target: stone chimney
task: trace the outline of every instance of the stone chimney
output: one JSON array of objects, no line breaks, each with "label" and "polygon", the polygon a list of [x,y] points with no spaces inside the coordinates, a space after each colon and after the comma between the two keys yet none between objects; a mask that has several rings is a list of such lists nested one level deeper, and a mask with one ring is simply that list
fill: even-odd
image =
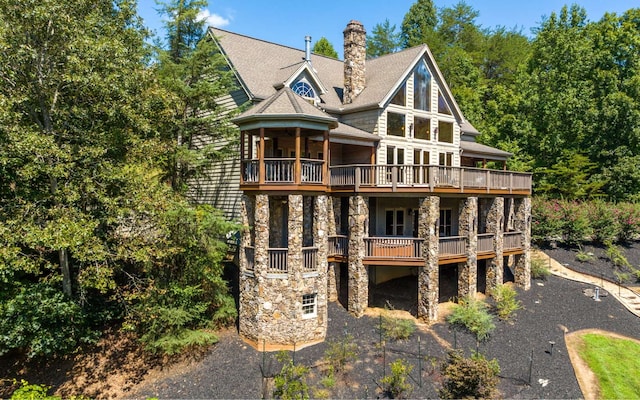
[{"label": "stone chimney", "polygon": [[351,20],[344,31],[344,81],[343,104],[349,104],[365,89],[365,74],[366,70],[365,66],[366,50],[366,32],[363,26],[359,21]]}]

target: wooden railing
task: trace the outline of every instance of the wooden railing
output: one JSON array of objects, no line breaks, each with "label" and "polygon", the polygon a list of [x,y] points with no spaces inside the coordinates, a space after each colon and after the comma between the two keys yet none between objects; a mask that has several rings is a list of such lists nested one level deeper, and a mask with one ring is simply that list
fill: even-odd
[{"label": "wooden railing", "polygon": [[419,238],[387,237],[369,237],[364,239],[366,250],[366,257],[379,258],[422,258],[422,245],[423,239]]},{"label": "wooden railing", "polygon": [[267,273],[284,274],[288,272],[288,262],[287,264],[288,248],[268,248],[269,264],[267,268]]},{"label": "wooden railing", "polygon": [[439,255],[447,257],[452,256],[460,256],[466,254],[466,238],[461,236],[454,236],[450,237],[441,237],[439,241]]},{"label": "wooden railing", "polygon": [[255,268],[255,251],[253,246],[246,246],[245,249],[246,266],[246,270],[250,272],[253,272]]},{"label": "wooden railing", "polygon": [[503,236],[504,238],[503,248],[506,252],[506,250],[517,250],[522,248],[522,232],[504,232]]},{"label": "wooden railing", "polygon": [[495,234],[491,233],[485,233],[483,234],[478,234],[477,243],[477,253],[488,253],[494,251],[494,240]]},{"label": "wooden railing", "polygon": [[[295,183],[295,158],[267,158],[264,160],[265,176],[265,183]],[[323,183],[323,169],[324,161],[315,159],[300,159],[300,165],[301,169],[300,180],[303,183]],[[259,160],[242,160],[242,173],[243,182],[248,183],[258,183],[260,178],[260,164]]]},{"label": "wooden railing", "polygon": [[355,165],[330,166],[330,185],[335,186],[354,186],[356,191],[363,187],[423,187],[432,189],[437,188],[456,188],[462,190],[466,187],[475,189],[512,190],[531,191],[532,175],[528,173],[461,167],[451,167],[431,165],[380,165],[359,164]]},{"label": "wooden railing", "polygon": [[328,237],[328,256],[348,256],[348,237],[344,235],[332,235]]},{"label": "wooden railing", "polygon": [[308,273],[318,272],[318,266],[317,259],[318,247],[302,247],[303,263],[303,272]]}]

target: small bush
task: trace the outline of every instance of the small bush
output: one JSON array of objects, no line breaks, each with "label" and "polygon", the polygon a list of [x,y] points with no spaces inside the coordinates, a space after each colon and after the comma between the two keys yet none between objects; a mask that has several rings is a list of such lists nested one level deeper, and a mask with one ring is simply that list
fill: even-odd
[{"label": "small bush", "polygon": [[498,376],[500,372],[500,367],[495,359],[489,360],[477,353],[470,358],[464,358],[460,351],[452,350],[448,354],[447,360],[442,366],[441,371],[444,378],[443,386],[439,391],[440,397],[446,399],[475,398],[493,398],[497,397],[497,386],[499,381]]},{"label": "small bush", "polygon": [[282,369],[274,378],[274,389],[273,394],[274,398],[283,399],[309,399],[309,388],[306,379],[309,369],[303,365],[295,365],[292,359],[287,352],[281,351],[276,357],[279,362],[283,363]]},{"label": "small bush", "polygon": [[355,343],[352,335],[347,334],[342,337],[342,340],[337,341],[333,340],[327,342],[327,349],[325,350],[324,357],[330,366],[331,373],[344,371],[345,366],[350,362],[355,360],[357,355],[357,344]]},{"label": "small bush", "polygon": [[516,298],[517,292],[510,286],[501,284],[497,286],[492,292],[491,294],[494,299],[496,304],[497,314],[500,319],[505,320],[509,319],[513,314],[516,311],[521,308],[521,303]]},{"label": "small bush", "polygon": [[566,201],[561,203],[562,207],[564,223],[563,226],[563,235],[565,242],[571,245],[579,244],[591,237],[593,230],[590,221],[588,210],[584,203],[578,202],[570,202]]},{"label": "small bush", "polygon": [[564,223],[562,209],[558,200],[551,200],[537,196],[532,199],[532,239],[538,243],[542,243],[548,241],[560,239],[562,236],[562,230]]},{"label": "small bush", "polygon": [[49,391],[50,387],[44,385],[36,384],[30,384],[26,380],[21,380],[21,387],[15,390],[11,396],[10,400],[32,400],[36,399],[49,400],[59,400],[62,399],[58,396],[48,396],[47,393]]},{"label": "small bush", "polygon": [[401,359],[398,359],[391,363],[391,374],[383,377],[381,381],[385,393],[391,398],[403,398],[410,395],[413,388],[411,384],[408,382],[408,378],[413,368],[413,366]]},{"label": "small bush", "polygon": [[531,260],[531,276],[533,279],[546,280],[550,276],[551,272],[547,264],[543,260],[536,258]]},{"label": "small bush", "polygon": [[483,340],[489,337],[490,333],[496,328],[492,316],[488,313],[486,304],[471,297],[466,297],[461,299],[447,319],[449,323],[463,327],[476,336],[477,340]]},{"label": "small bush", "polygon": [[401,340],[408,339],[416,329],[414,320],[394,317],[391,313],[394,309],[388,302],[381,316],[381,327],[383,335],[386,339],[397,340]]},{"label": "small bush", "polygon": [[576,260],[580,262],[586,262],[590,261],[594,259],[594,257],[593,253],[583,251],[581,246],[576,254]]},{"label": "small bush", "polygon": [[610,242],[606,242],[606,249],[605,253],[606,255],[614,265],[615,267],[620,268],[624,268],[631,269],[632,267],[630,263],[624,254],[623,250],[618,246]]}]

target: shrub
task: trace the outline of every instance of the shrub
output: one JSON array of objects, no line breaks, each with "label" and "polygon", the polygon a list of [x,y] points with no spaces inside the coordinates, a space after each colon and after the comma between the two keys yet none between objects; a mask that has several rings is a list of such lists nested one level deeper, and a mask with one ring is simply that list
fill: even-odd
[{"label": "shrub", "polygon": [[640,203],[619,203],[617,206],[617,215],[619,227],[619,235],[618,239],[621,241],[627,241],[635,239],[640,235]]},{"label": "shrub", "polygon": [[606,243],[606,249],[605,253],[606,255],[614,265],[615,267],[620,268],[624,268],[631,269],[632,267],[630,263],[627,259],[622,249],[618,246],[610,242]]},{"label": "shrub", "polygon": [[347,334],[339,341],[334,340],[328,341],[326,351],[325,349],[324,357],[330,366],[330,372],[342,372],[344,369],[347,363],[355,360],[357,355],[357,346],[353,339],[353,335]]},{"label": "shrub", "polygon": [[545,262],[541,259],[536,258],[531,260],[531,277],[534,279],[546,280],[550,276],[551,272],[549,268]]},{"label": "shrub", "polygon": [[21,387],[15,390],[11,396],[10,400],[31,400],[35,399],[50,400],[60,400],[61,398],[57,396],[48,396],[47,393],[49,391],[50,387],[44,385],[36,384],[30,384],[26,380],[21,380]]},{"label": "shrub", "polygon": [[273,394],[274,398],[285,399],[309,399],[309,389],[306,380],[309,369],[303,365],[295,365],[292,359],[287,352],[281,351],[276,357],[279,362],[283,363],[282,369],[274,378],[274,389]]},{"label": "shrub", "polygon": [[603,244],[610,241],[615,241],[620,235],[620,227],[617,213],[613,205],[613,204],[598,200],[591,203],[589,207],[589,213],[591,217],[591,224],[594,234],[593,239],[598,242]]},{"label": "shrub", "polygon": [[447,319],[449,323],[463,327],[476,336],[478,340],[485,340],[495,328],[492,316],[488,313],[486,304],[471,297],[465,297],[461,299]]},{"label": "shrub", "polygon": [[403,398],[410,395],[413,388],[407,379],[413,368],[413,366],[401,359],[398,359],[391,363],[391,374],[383,377],[381,381],[385,393],[391,398]]},{"label": "shrub", "polygon": [[446,399],[473,398],[493,398],[497,397],[498,374],[500,373],[500,367],[495,359],[489,360],[477,353],[470,358],[464,358],[460,351],[452,350],[448,354],[447,360],[442,366],[441,371],[444,378],[443,386],[439,391],[440,397]]},{"label": "shrub", "polygon": [[385,309],[381,315],[381,324],[380,328],[385,338],[393,340],[402,340],[410,337],[416,329],[414,321],[409,319],[395,317],[391,314],[394,309],[392,305],[387,302]]},{"label": "shrub", "polygon": [[496,304],[497,314],[500,319],[505,320],[509,319],[513,314],[516,311],[521,308],[521,303],[516,298],[517,292],[510,286],[501,284],[494,289],[491,294],[494,299]]},{"label": "shrub", "polygon": [[559,201],[546,199],[542,197],[534,197],[532,201],[532,239],[539,243],[552,240],[560,239],[562,235],[563,220],[562,209],[560,206]]},{"label": "shrub", "polygon": [[585,203],[565,201],[561,203],[564,223],[563,226],[563,237],[567,244],[574,245],[579,244],[588,239],[593,233],[588,212],[588,207],[585,207]]},{"label": "shrub", "polygon": [[580,246],[578,251],[576,254],[576,260],[580,262],[587,262],[593,260],[594,256],[593,253],[583,251],[582,247]]},{"label": "shrub", "polygon": [[99,332],[90,328],[87,322],[87,314],[77,303],[65,297],[61,290],[44,283],[22,285],[16,289],[15,295],[7,300],[0,302],[0,355],[4,354],[13,349],[25,351],[28,357],[43,356],[72,352],[82,343],[92,343],[99,337]]}]

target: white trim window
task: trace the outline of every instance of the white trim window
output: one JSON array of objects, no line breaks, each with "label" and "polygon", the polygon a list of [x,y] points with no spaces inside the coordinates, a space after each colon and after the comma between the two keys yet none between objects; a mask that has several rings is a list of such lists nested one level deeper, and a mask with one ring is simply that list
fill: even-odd
[{"label": "white trim window", "polygon": [[302,315],[303,319],[315,318],[317,315],[317,294],[304,294],[302,297]]}]

